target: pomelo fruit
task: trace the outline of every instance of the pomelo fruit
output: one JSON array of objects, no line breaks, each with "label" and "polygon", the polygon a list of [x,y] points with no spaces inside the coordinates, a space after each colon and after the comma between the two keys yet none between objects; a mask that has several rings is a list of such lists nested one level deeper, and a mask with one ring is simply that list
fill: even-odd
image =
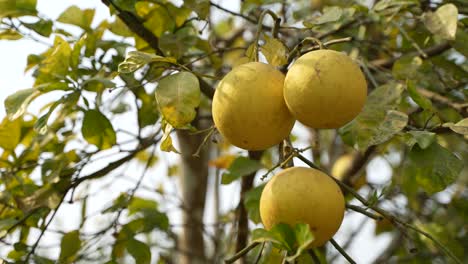
[{"label": "pomelo fruit", "polygon": [[359,114],[363,107],[367,96],[367,86],[365,78],[358,65],[349,57],[343,53],[331,50],[317,50],[305,54],[297,59],[292,65],[286,75],[284,87],[284,95],[287,106],[295,118],[303,124],[312,128],[339,128],[353,119]]},{"label": "pomelo fruit", "polygon": [[288,136],[294,124],[295,120],[290,113],[284,101],[283,93],[284,75],[274,67],[270,65],[258,62],[250,62],[236,67],[223,78],[218,85],[213,99],[212,110],[213,120],[220,134],[232,144],[238,147],[248,150],[261,150],[266,149],[279,143]]},{"label": "pomelo fruit", "polygon": [[263,223],[266,229],[270,229],[276,224],[281,223],[285,223],[293,226],[299,223],[307,223],[309,227],[314,235],[315,239],[311,247],[321,246],[334,236],[341,224],[344,216],[345,208],[345,201],[341,190],[334,180],[322,172],[316,169],[300,167],[292,167],[284,170],[273,177],[266,185],[262,193],[260,201],[260,215]]}]

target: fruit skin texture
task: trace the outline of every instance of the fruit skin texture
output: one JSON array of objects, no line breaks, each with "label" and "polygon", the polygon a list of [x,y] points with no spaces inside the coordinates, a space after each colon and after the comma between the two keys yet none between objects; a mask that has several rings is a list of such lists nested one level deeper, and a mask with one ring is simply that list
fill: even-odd
[{"label": "fruit skin texture", "polygon": [[284,93],[286,103],[289,109],[295,118],[305,125],[314,128],[337,128],[342,126],[350,121],[357,116],[362,109],[366,100],[367,94],[367,84],[364,76],[357,64],[349,57],[343,53],[331,50],[318,50],[307,53],[296,60],[289,70],[285,78]]},{"label": "fruit skin texture", "polygon": [[334,235],[341,225],[344,216],[345,208],[345,201],[340,188],[331,178],[322,172],[314,169],[301,167],[292,167],[282,171],[273,177],[266,185],[262,193],[260,201],[260,215],[263,223],[266,229],[270,229],[276,224],[281,223],[285,223],[293,226],[298,223],[307,223],[314,235],[315,239],[310,247],[315,247],[323,245]]},{"label": "fruit skin texture", "polygon": [[224,77],[218,85],[213,99],[212,110],[214,122],[219,132],[232,144],[238,147],[249,150],[263,150],[279,143],[288,136],[295,122],[284,101],[283,92],[284,75],[272,66],[267,64],[256,62],[250,62],[236,67]]}]

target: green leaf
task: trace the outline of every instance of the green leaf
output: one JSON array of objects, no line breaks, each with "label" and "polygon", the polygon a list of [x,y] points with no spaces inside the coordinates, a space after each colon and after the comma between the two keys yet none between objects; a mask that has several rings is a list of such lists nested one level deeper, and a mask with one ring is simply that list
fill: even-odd
[{"label": "green leaf", "polygon": [[40,19],[40,20],[34,23],[24,23],[24,22],[21,24],[28,28],[45,37],[49,37],[52,32],[53,22],[50,20],[44,19]]},{"label": "green leaf", "polygon": [[75,230],[67,233],[62,237],[61,244],[61,250],[59,258],[59,262],[62,263],[73,263],[75,260],[76,255],[80,249],[81,247],[82,242],[79,236],[79,230]]},{"label": "green leaf", "polygon": [[151,253],[150,249],[148,245],[138,240],[134,239],[131,239],[127,241],[126,248],[129,254],[134,258],[135,262],[135,263],[142,264],[147,264],[151,263]]},{"label": "green leaf", "polygon": [[196,12],[200,18],[201,19],[203,20],[207,18],[210,12],[210,1],[208,0],[185,0],[184,2],[184,6],[187,8]]},{"label": "green leaf", "polygon": [[467,46],[468,40],[468,33],[462,30],[457,30],[456,38],[452,45],[455,49],[461,53],[466,57],[468,57],[468,44]]},{"label": "green leaf", "polygon": [[241,177],[248,175],[255,172],[263,167],[261,163],[257,161],[249,159],[250,158],[240,156],[235,159],[231,164],[227,172],[222,175],[222,178],[221,183],[224,184],[228,184],[240,178]]},{"label": "green leaf", "polygon": [[258,243],[267,242],[272,242],[277,246],[288,251],[293,250],[295,242],[295,234],[293,229],[288,224],[280,223],[273,226],[270,230],[266,230],[261,228],[256,229],[252,231],[252,242],[260,242]]},{"label": "green leaf", "polygon": [[19,33],[17,31],[10,29],[6,29],[8,30],[1,31],[0,34],[0,40],[18,40],[22,38],[23,36]]},{"label": "green leaf", "polygon": [[178,7],[170,3],[166,3],[165,6],[168,10],[168,12],[173,19],[174,19],[176,26],[177,27],[181,27],[186,21],[189,17],[192,12],[192,9],[186,8],[188,7],[182,6]]},{"label": "green leaf", "polygon": [[261,221],[259,208],[260,198],[265,184],[258,186],[249,190],[245,195],[244,200],[244,205],[248,213],[250,220],[256,224],[260,223]]},{"label": "green leaf", "polygon": [[314,236],[310,230],[309,226],[310,225],[301,223],[294,226],[294,230],[295,238],[297,245],[296,253],[292,256],[287,257],[287,261],[289,262],[293,262],[294,260],[298,259],[301,254],[311,245],[314,240]]},{"label": "green leaf", "polygon": [[111,147],[116,144],[116,134],[113,128],[111,123],[102,113],[97,110],[89,110],[85,112],[81,131],[84,137],[88,143],[96,145],[100,149],[107,149]]},{"label": "green leaf", "polygon": [[198,40],[197,36],[195,33],[193,28],[186,26],[179,30],[174,33],[170,32],[167,32],[162,35],[160,39],[160,49],[164,50],[165,54],[176,58],[179,58],[187,52],[187,51],[195,46]]},{"label": "green leaf", "polygon": [[[120,18],[116,17],[114,22],[112,22],[109,26],[109,30],[113,33],[117,35],[125,37],[129,37],[133,36],[133,34],[132,32]],[[126,2],[128,1],[123,1]]]},{"label": "green leaf", "polygon": [[51,185],[45,185],[37,190],[31,195],[21,199],[17,200],[21,209],[26,212],[30,212],[35,209],[39,208],[43,208],[56,209],[60,203],[62,199],[61,195],[57,192],[59,191]]},{"label": "green leaf", "polygon": [[415,186],[420,187],[430,195],[443,190],[453,183],[454,183],[464,166],[464,163],[450,151],[436,143],[434,143],[425,149],[420,148],[418,145],[414,146],[408,155],[404,162],[402,175],[403,179],[403,188],[408,190]]},{"label": "green leaf", "polygon": [[36,7],[37,1],[38,0],[3,0],[1,1],[0,2],[0,18],[5,17],[15,17],[29,15],[36,15],[37,13]]},{"label": "green leaf", "polygon": [[403,80],[412,79],[410,80],[418,79],[420,74],[418,70],[419,70],[423,63],[423,61],[420,57],[416,56],[414,57],[406,56],[408,57],[403,57],[398,59],[394,64],[392,68],[392,72],[393,76],[397,79]]},{"label": "green leaf", "polygon": [[458,15],[458,11],[457,7],[453,4],[449,3],[441,6],[434,12],[426,12],[422,18],[424,23],[430,32],[437,36],[447,40],[454,40],[456,35],[457,27]]},{"label": "green leaf", "polygon": [[390,139],[405,127],[408,121],[408,117],[405,113],[393,110],[396,106],[401,96],[403,89],[402,85],[394,83],[390,83],[376,88],[369,96],[362,112],[352,121],[339,130],[343,139],[347,144],[354,145],[363,150],[370,146],[382,143]]},{"label": "green leaf", "polygon": [[410,138],[407,142],[408,146],[411,148],[417,143],[421,149],[425,149],[431,145],[435,140],[436,138],[436,134],[431,132],[425,131],[411,131],[407,133],[410,137]]},{"label": "green leaf", "polygon": [[46,83],[41,84],[36,86],[35,88],[39,91],[43,93],[44,93],[57,90],[64,90],[62,91],[68,90],[70,89],[69,84],[65,82],[55,81],[54,82]]},{"label": "green leaf", "polygon": [[162,151],[169,152],[174,152],[180,154],[180,152],[173,146],[172,139],[170,135],[170,134],[172,131],[173,127],[169,124],[164,122],[165,124],[163,127],[163,129],[164,133],[162,138],[161,139],[161,143],[160,148]]},{"label": "green leaf", "polygon": [[72,51],[70,46],[67,41],[60,37],[61,36],[56,36],[54,42],[54,46],[47,51],[45,60],[41,63],[37,73],[36,81],[35,82],[35,86],[46,83],[57,81],[63,81],[66,77],[69,72],[70,60],[70,56]]},{"label": "green leaf", "polygon": [[128,206],[129,214],[130,215],[134,214],[144,209],[147,209],[154,210],[158,208],[158,204],[156,201],[142,198],[138,197],[133,197],[130,202]]},{"label": "green leaf", "polygon": [[167,62],[173,64],[177,63],[176,59],[171,57],[164,57],[157,55],[152,54],[138,51],[130,51],[127,55],[125,61],[119,64],[118,69],[119,73],[131,73],[152,62]]},{"label": "green leaf", "polygon": [[267,59],[268,63],[274,66],[280,66],[284,65],[288,63],[288,51],[286,46],[278,39],[269,37],[266,35],[264,35],[265,40],[265,44],[261,47],[261,50],[266,59]]},{"label": "green leaf", "polygon": [[34,89],[24,89],[16,92],[10,95],[6,98],[4,103],[6,112],[10,119],[16,119],[24,114],[30,102],[40,95],[40,92]]},{"label": "green leaf", "polygon": [[11,120],[7,117],[5,117],[0,125],[0,147],[6,150],[13,151],[19,143],[20,142],[21,130],[21,125],[22,121],[20,118],[14,119],[16,120]]},{"label": "green leaf", "polygon": [[160,80],[155,95],[161,113],[165,120],[175,128],[182,128],[189,124],[196,117],[196,108],[200,105],[201,93],[198,79],[194,74],[187,72],[182,72],[167,76]]},{"label": "green leaf", "polygon": [[313,23],[316,25],[324,24],[326,23],[338,21],[341,17],[343,13],[343,9],[340,7],[336,6],[332,6],[330,7],[325,7],[323,11],[323,14],[312,22]]},{"label": "green leaf", "polygon": [[432,101],[427,98],[423,96],[417,91],[415,83],[412,81],[407,81],[407,90],[411,98],[417,104],[422,108],[426,110],[432,110]]},{"label": "green leaf", "polygon": [[83,29],[88,30],[92,29],[90,27],[94,17],[95,11],[94,9],[86,9],[82,10],[77,6],[73,5],[68,8],[61,14],[57,20],[59,22],[65,23],[67,24],[71,24],[82,28]]},{"label": "green leaf", "polygon": [[468,118],[465,118],[455,124],[451,122],[443,124],[443,127],[448,127],[453,131],[459,134],[466,135],[464,136],[468,135]]},{"label": "green leaf", "polygon": [[121,10],[132,12],[136,11],[135,10],[135,2],[136,4],[137,0],[113,0],[114,4],[118,6]]},{"label": "green leaf", "polygon": [[107,78],[101,77],[92,77],[92,78],[85,80],[82,84],[83,89],[94,92],[102,92],[106,89],[115,87],[115,83]]}]

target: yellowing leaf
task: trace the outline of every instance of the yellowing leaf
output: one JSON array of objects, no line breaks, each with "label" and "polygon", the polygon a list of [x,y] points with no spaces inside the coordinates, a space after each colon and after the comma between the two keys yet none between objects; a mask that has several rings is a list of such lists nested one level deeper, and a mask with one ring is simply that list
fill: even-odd
[{"label": "yellowing leaf", "polygon": [[196,112],[195,108],[199,106],[201,94],[198,78],[194,74],[187,72],[182,72],[168,76],[160,80],[159,84],[156,90],[155,96],[159,106],[160,111],[167,122],[176,128],[182,128],[189,124],[196,116]]},{"label": "yellowing leaf", "polygon": [[139,151],[135,158],[141,163],[144,165],[148,164],[150,166],[148,167],[152,167],[155,166],[158,161],[158,157],[155,155],[154,155],[148,151]]},{"label": "yellowing leaf", "polygon": [[102,113],[97,110],[89,110],[85,112],[81,131],[84,137],[88,143],[96,145],[100,149],[104,149],[111,148],[116,142],[116,135],[111,123]]},{"label": "yellowing leaf", "polygon": [[6,98],[4,103],[7,114],[8,115],[10,119],[16,119],[20,116],[23,115],[26,110],[27,107],[31,101],[35,98],[40,95],[40,92],[34,89],[24,89],[18,91],[11,95]]},{"label": "yellowing leaf", "polygon": [[0,40],[18,40],[22,38],[23,36],[15,30],[8,29],[1,32],[0,33]]},{"label": "yellowing leaf", "polygon": [[72,6],[71,6],[62,13],[57,20],[59,22],[75,25],[80,27],[86,30],[86,29],[90,29],[91,24],[93,20],[95,11],[94,9],[86,9],[82,10],[78,7],[74,5]]},{"label": "yellowing leaf", "polygon": [[450,122],[451,123],[447,123],[443,124],[444,127],[448,127],[453,131],[459,134],[466,135],[464,136],[468,135],[468,118],[466,118],[460,121],[455,124]]},{"label": "yellowing leaf", "polygon": [[109,30],[113,33],[120,36],[126,37],[130,37],[133,35],[131,31],[128,28],[125,23],[123,23],[121,19],[117,17],[116,17],[115,21],[110,24],[109,26]]},{"label": "yellowing leaf", "polygon": [[215,167],[219,169],[225,169],[229,168],[234,160],[235,160],[237,156],[235,155],[228,155],[230,154],[222,156],[221,156],[215,159],[209,161],[208,164],[210,166]]},{"label": "yellowing leaf", "polygon": [[170,57],[164,57],[148,53],[137,51],[130,51],[127,55],[125,61],[119,64],[118,69],[119,73],[131,73],[152,62],[165,62],[175,64],[177,59]]},{"label": "yellowing leaf", "polygon": [[382,143],[390,139],[405,127],[408,121],[408,117],[405,113],[394,110],[395,109],[403,91],[403,86],[395,83],[390,83],[376,88],[369,96],[362,112],[352,121],[339,130],[343,139],[347,144],[356,145],[362,150],[370,146]]},{"label": "yellowing leaf", "polygon": [[37,1],[38,0],[1,0],[0,3],[0,18],[5,17],[15,17],[27,15],[36,15],[37,13],[36,7]]},{"label": "yellowing leaf", "polygon": [[70,58],[72,51],[70,46],[67,41],[57,35],[54,42],[54,46],[45,53],[46,58],[40,65],[38,70],[37,77],[35,82],[35,86],[46,83],[50,82],[63,80],[69,71],[70,62]]},{"label": "yellowing leaf", "polygon": [[15,149],[17,145],[20,141],[21,131],[21,120],[20,118],[13,120],[8,119],[10,118],[5,117],[0,125],[0,147],[6,150],[10,150],[11,151]]},{"label": "yellowing leaf", "polygon": [[166,123],[164,127],[164,132],[163,136],[161,140],[160,149],[163,151],[167,152],[171,152],[180,153],[173,145],[172,143],[172,139],[170,135],[170,134],[172,131],[173,127],[169,124]]},{"label": "yellowing leaf", "polygon": [[269,63],[270,64],[274,66],[281,66],[287,64],[288,60],[287,58],[288,56],[288,51],[286,46],[279,40],[275,38],[271,38],[266,35],[265,36],[265,43],[261,48],[261,50],[263,54]]},{"label": "yellowing leaf", "polygon": [[457,27],[458,15],[458,11],[457,7],[453,4],[449,3],[441,6],[434,12],[428,12],[423,15],[423,19],[424,23],[431,33],[440,37],[447,40],[454,40],[456,35]]}]

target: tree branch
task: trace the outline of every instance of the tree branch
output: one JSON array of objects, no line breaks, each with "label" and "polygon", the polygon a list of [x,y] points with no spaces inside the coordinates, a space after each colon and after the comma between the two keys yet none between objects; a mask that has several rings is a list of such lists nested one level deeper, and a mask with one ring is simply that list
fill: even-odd
[{"label": "tree branch", "polygon": [[117,10],[117,16],[126,24],[129,29],[147,42],[149,46],[155,50],[158,55],[165,55],[159,47],[159,39],[148,29],[144,25],[140,18],[130,12],[123,10],[118,6],[111,0],[101,0],[107,7],[111,8],[111,7]]},{"label": "tree branch", "polygon": [[448,98],[443,96],[439,94],[425,89],[419,88],[416,90],[422,95],[430,99],[449,106],[460,112],[465,118],[468,113],[468,103],[458,103],[454,102]]},{"label": "tree branch", "polygon": [[[398,55],[392,58],[386,59],[380,59],[372,61],[371,64],[372,65],[376,67],[387,68],[391,68],[395,62],[399,59],[404,56],[416,56],[420,55],[420,51],[414,51],[409,53]],[[439,55],[448,50],[452,48],[449,42],[446,42],[441,44],[430,47],[427,48],[422,50],[427,56],[427,57],[431,57]]]},{"label": "tree branch", "polygon": [[331,243],[335,248],[348,262],[352,264],[356,264],[356,263],[346,252],[333,238],[331,239],[330,240]]}]

